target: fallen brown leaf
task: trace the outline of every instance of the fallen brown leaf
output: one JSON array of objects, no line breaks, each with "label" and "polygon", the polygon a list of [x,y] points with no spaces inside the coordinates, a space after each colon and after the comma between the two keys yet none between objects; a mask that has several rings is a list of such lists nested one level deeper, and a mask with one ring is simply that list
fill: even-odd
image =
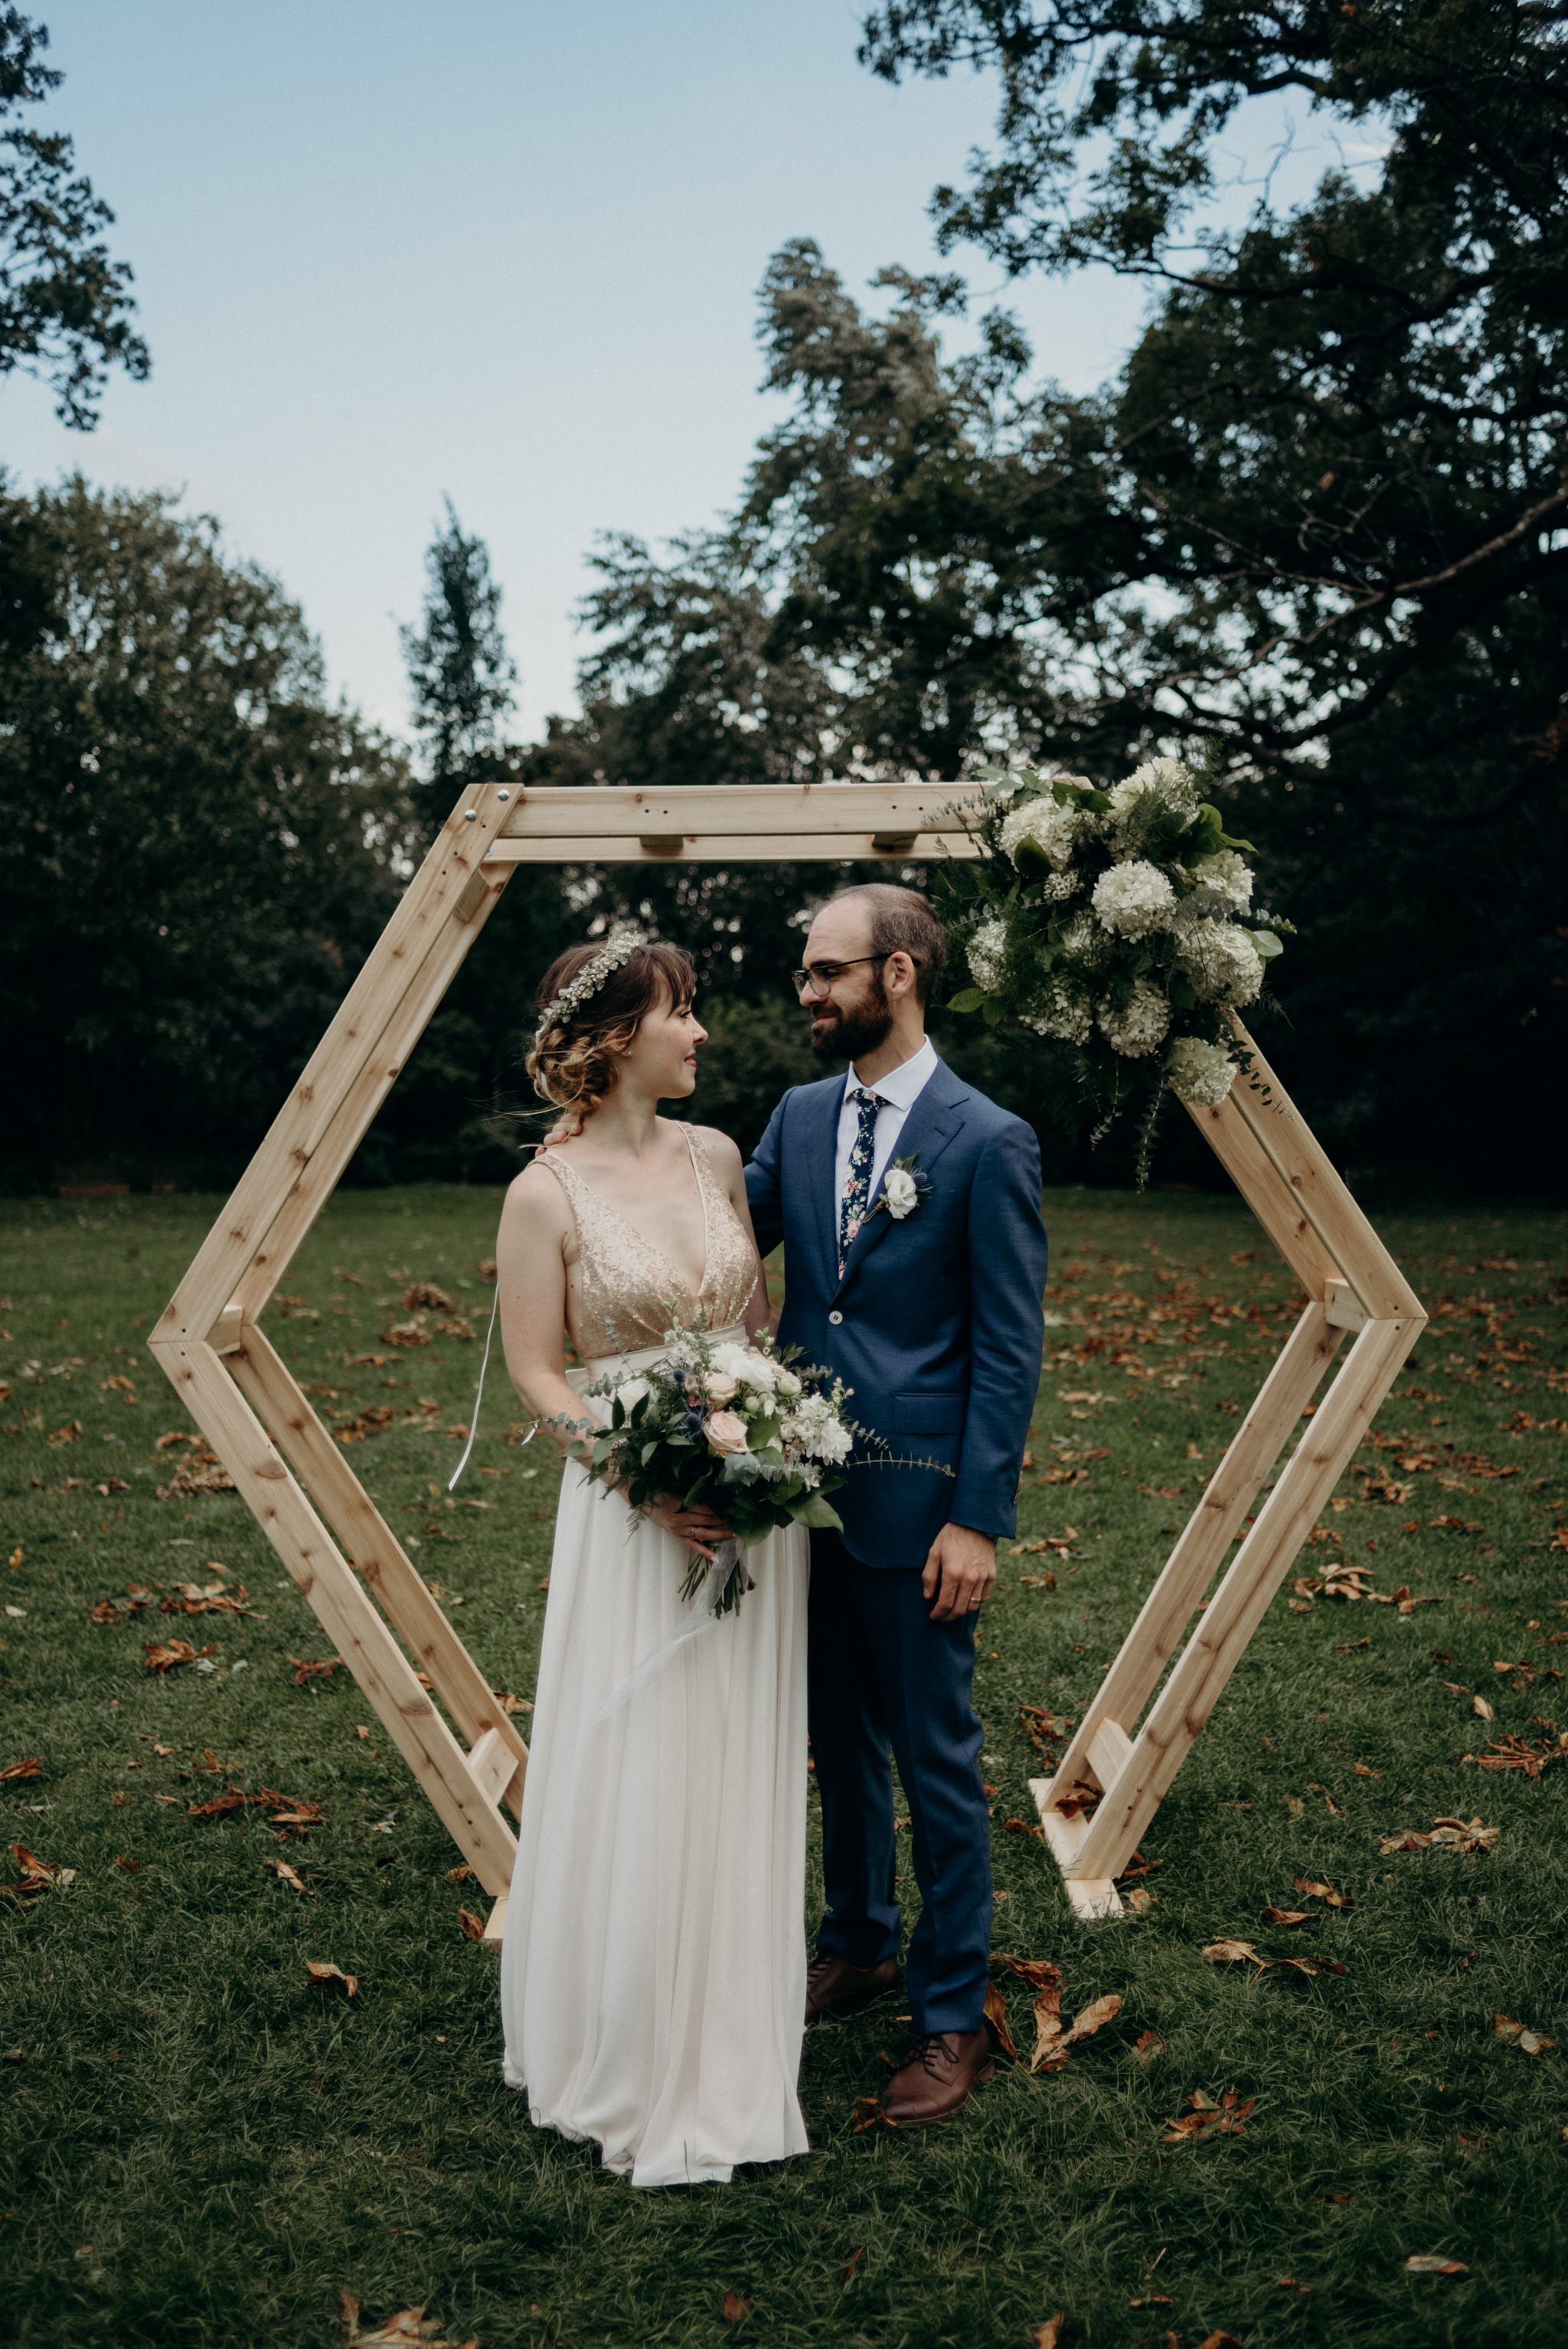
[{"label": "fallen brown leaf", "polygon": [[[188,1641],[178,1638],[163,1642],[143,1643],[149,1670],[160,1675],[177,1665],[195,1662],[198,1651]],[[211,1647],[201,1650],[201,1654],[211,1654]]]},{"label": "fallen brown leaf", "polygon": [[471,1940],[482,1940],[485,1921],[473,1911],[461,1906],[458,1911],[460,1929],[464,1937]]},{"label": "fallen brown leaf", "polygon": [[1031,2336],[1036,2349],[1057,2349],[1065,2317],[1065,2313],[1058,2313],[1036,2328]]},{"label": "fallen brown leaf", "polygon": [[1198,2349],[1243,2349],[1243,2345],[1237,2337],[1226,2330],[1220,2329],[1212,2333],[1198,2345]]},{"label": "fallen brown leaf", "polygon": [[723,2303],[723,2315],[725,2323],[732,2324],[739,2323],[750,2313],[754,2302],[748,2297],[733,2292],[726,2292]]},{"label": "fallen brown leaf", "polygon": [[1222,1939],[1204,1946],[1201,1953],[1211,1961],[1230,1963],[1250,1961],[1262,1967],[1269,1962],[1261,1957],[1251,1942],[1229,1939]]},{"label": "fallen brown leaf", "polygon": [[342,1983],[346,1996],[352,1998],[356,1994],[358,1984],[356,1977],[345,1972],[332,1961],[305,1961],[307,1975],[313,1986],[327,1988]]},{"label": "fallen brown leaf", "polygon": [[1157,2030],[1150,2029],[1140,2034],[1134,2044],[1133,2051],[1140,2062],[1146,2065],[1156,2057],[1167,2052],[1167,2043]]},{"label": "fallen brown leaf", "polygon": [[1415,2254],[1407,2258],[1404,2263],[1405,2271],[1413,2275],[1454,2276],[1469,2272],[1467,2264],[1435,2254]]},{"label": "fallen brown leaf", "polygon": [[1153,2293],[1135,2298],[1129,2302],[1130,2307],[1135,2309],[1149,2306],[1169,2306],[1173,2304],[1172,2296],[1161,2293]]},{"label": "fallen brown leaf", "polygon": [[1330,1907],[1337,1909],[1347,1909],[1355,1906],[1354,1899],[1338,1893],[1329,1883],[1321,1880],[1298,1878],[1293,1879],[1293,1889],[1321,1899]]},{"label": "fallen brown leaf", "polygon": [[855,2271],[868,2246],[862,2243],[852,2251],[845,2265],[843,2272],[843,2282],[847,2285],[853,2277]]},{"label": "fallen brown leaf", "polygon": [[1020,2060],[1007,2027],[1005,2002],[999,1986],[993,1984],[988,1985],[984,2004],[984,2018],[991,2027],[1000,2052],[1010,2061],[1016,2063]]},{"label": "fallen brown leaf", "polygon": [[1485,1827],[1478,1816],[1467,1822],[1450,1818],[1439,1818],[1430,1832],[1405,1833],[1380,1839],[1380,1852],[1384,1857],[1401,1848],[1418,1851],[1437,1847],[1461,1851],[1490,1850],[1501,1834],[1501,1827]]},{"label": "fallen brown leaf", "polygon": [[1318,1921],[1317,1912],[1305,1912],[1290,1910],[1266,1906],[1262,1912],[1264,1921],[1285,1926],[1296,1926],[1306,1923]]},{"label": "fallen brown leaf", "polygon": [[397,2349],[397,2344],[418,2344],[421,2349],[479,2349],[476,2335],[460,2344],[441,2338],[440,2320],[426,2317],[423,2304],[404,2309],[369,2331],[360,2330],[360,2304],[353,2294],[339,2290],[339,2321],[345,2334],[346,2349]]},{"label": "fallen brown leaf", "polygon": [[310,1889],[288,1862],[273,1857],[266,1862],[275,1872],[280,1880],[304,1894],[308,1894]]},{"label": "fallen brown leaf", "polygon": [[1494,2018],[1494,2037],[1507,2044],[1519,2046],[1523,2052],[1533,2056],[1555,2048],[1555,2041],[1499,2013]]},{"label": "fallen brown leaf", "polygon": [[31,1757],[26,1759],[0,1767],[0,1782],[27,1780],[39,1776],[42,1771],[41,1758]]}]

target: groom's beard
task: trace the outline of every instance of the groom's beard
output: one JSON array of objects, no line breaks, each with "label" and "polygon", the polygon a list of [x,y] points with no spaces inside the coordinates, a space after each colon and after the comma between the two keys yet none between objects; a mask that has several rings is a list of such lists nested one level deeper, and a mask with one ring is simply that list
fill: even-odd
[{"label": "groom's beard", "polygon": [[809,1036],[813,1054],[820,1060],[855,1061],[872,1051],[885,1040],[893,1024],[893,1012],[878,973],[865,1000],[847,1009],[829,1000],[817,1012]]}]

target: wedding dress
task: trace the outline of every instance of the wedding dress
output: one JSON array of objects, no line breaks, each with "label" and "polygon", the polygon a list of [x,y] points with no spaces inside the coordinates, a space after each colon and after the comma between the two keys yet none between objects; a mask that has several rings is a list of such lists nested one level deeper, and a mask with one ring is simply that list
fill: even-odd
[{"label": "wedding dress", "polygon": [[[506,2084],[526,2094],[533,2123],[600,2146],[605,2165],[641,2188],[728,2179],[735,2163],[779,2159],[809,2149],[796,2091],[805,2001],[806,1652],[809,1537],[792,1526],[744,1554],[754,1586],[732,1614],[713,1619],[705,1589],[682,1601],[686,1548],[569,1463],[562,1475],[519,1841],[500,1961]],[[751,1247],[696,1137],[686,1129],[707,1224],[707,1262],[699,1293],[555,1151],[542,1156],[567,1193],[581,1253],[570,1336],[587,1366],[583,1385],[619,1364],[630,1375],[658,1353],[673,1309],[735,1338],[755,1277]]]}]

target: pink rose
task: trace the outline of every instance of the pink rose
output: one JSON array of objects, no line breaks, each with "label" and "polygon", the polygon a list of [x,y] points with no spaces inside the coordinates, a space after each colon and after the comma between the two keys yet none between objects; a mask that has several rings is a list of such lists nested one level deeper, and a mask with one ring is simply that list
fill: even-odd
[{"label": "pink rose", "polygon": [[720,1454],[738,1454],[748,1450],[747,1427],[738,1415],[727,1411],[720,1411],[713,1413],[707,1422],[706,1433],[710,1447]]},{"label": "pink rose", "polygon": [[706,1387],[707,1397],[715,1404],[723,1405],[732,1401],[738,1391],[737,1381],[732,1377],[718,1373],[711,1373],[707,1377]]}]

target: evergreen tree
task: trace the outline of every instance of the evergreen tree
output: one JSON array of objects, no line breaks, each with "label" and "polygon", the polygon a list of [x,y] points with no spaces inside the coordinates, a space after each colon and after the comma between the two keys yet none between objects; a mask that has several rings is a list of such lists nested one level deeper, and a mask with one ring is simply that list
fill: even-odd
[{"label": "evergreen tree", "polygon": [[447,527],[438,532],[427,553],[428,588],[421,626],[402,627],[400,636],[412,688],[416,725],[428,753],[431,811],[438,822],[459,782],[479,762],[500,753],[501,725],[514,704],[517,673],[500,623],[500,590],[491,574],[488,548],[482,539],[464,533],[449,497],[446,502]]}]

